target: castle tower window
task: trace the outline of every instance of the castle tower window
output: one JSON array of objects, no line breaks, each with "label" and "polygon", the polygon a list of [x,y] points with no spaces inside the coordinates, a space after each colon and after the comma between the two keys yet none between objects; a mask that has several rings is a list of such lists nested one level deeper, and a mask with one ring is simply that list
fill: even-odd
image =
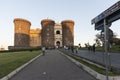
[{"label": "castle tower window", "polygon": [[56,30],[56,34],[60,34],[60,33],[59,29],[57,32]]}]

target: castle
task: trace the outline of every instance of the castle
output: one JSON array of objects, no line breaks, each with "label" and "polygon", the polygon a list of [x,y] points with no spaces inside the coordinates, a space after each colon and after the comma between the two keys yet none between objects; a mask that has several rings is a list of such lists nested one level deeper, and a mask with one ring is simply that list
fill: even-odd
[{"label": "castle", "polygon": [[31,27],[31,22],[25,19],[19,18],[15,18],[13,22],[14,22],[14,47],[9,47],[9,49],[14,49],[12,48],[16,49],[27,48],[32,47],[45,46],[47,48],[57,47],[70,46],[74,45],[74,21],[70,20],[65,20],[60,23],[55,23],[55,21],[50,19],[45,19],[41,21],[41,25],[42,29],[36,28],[38,29],[33,29],[29,28]]}]

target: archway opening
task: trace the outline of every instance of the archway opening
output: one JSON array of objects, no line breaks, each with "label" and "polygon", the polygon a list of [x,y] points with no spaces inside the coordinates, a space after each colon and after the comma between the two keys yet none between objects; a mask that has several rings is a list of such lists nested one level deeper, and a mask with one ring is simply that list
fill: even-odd
[{"label": "archway opening", "polygon": [[60,45],[60,41],[57,41],[56,43],[56,47],[58,47],[59,49]]},{"label": "archway opening", "polygon": [[56,34],[60,34],[60,31],[58,30],[57,29]]}]

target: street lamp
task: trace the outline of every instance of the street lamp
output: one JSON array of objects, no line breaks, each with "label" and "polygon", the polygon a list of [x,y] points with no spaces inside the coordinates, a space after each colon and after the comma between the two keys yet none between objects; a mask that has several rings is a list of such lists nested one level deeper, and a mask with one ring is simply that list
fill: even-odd
[{"label": "street lamp", "polygon": [[106,80],[108,80],[108,72],[111,65],[110,64],[110,54],[108,52],[110,44],[109,42],[110,42],[109,36],[110,38],[109,31],[110,29],[108,28],[112,25],[110,24],[106,25],[106,17],[104,20],[104,40],[105,50],[106,64]]},{"label": "street lamp", "polygon": [[[105,43],[104,37],[105,35],[104,30],[101,31],[101,35],[102,47],[104,51]],[[105,61],[104,57],[105,59],[104,54],[103,52],[103,63],[105,64],[104,60]]]},{"label": "street lamp", "polygon": [[105,51],[106,63],[106,80],[108,80],[108,52],[107,47],[108,43],[108,39],[107,35],[108,31],[107,32],[108,29],[106,25],[106,19],[104,19],[104,34],[105,46]]}]

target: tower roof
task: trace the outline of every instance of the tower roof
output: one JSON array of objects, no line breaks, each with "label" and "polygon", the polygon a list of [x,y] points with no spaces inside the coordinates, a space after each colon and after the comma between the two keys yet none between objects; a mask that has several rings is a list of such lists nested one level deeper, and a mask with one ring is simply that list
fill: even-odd
[{"label": "tower roof", "polygon": [[15,18],[13,22],[18,21],[23,21],[28,22],[31,26],[31,22],[25,19],[21,18]]},{"label": "tower roof", "polygon": [[55,23],[54,20],[50,19],[43,19],[41,22],[41,24],[44,24],[44,22],[51,22]]},{"label": "tower roof", "polygon": [[72,20],[64,20],[60,23],[73,23],[74,25],[74,21]]}]

